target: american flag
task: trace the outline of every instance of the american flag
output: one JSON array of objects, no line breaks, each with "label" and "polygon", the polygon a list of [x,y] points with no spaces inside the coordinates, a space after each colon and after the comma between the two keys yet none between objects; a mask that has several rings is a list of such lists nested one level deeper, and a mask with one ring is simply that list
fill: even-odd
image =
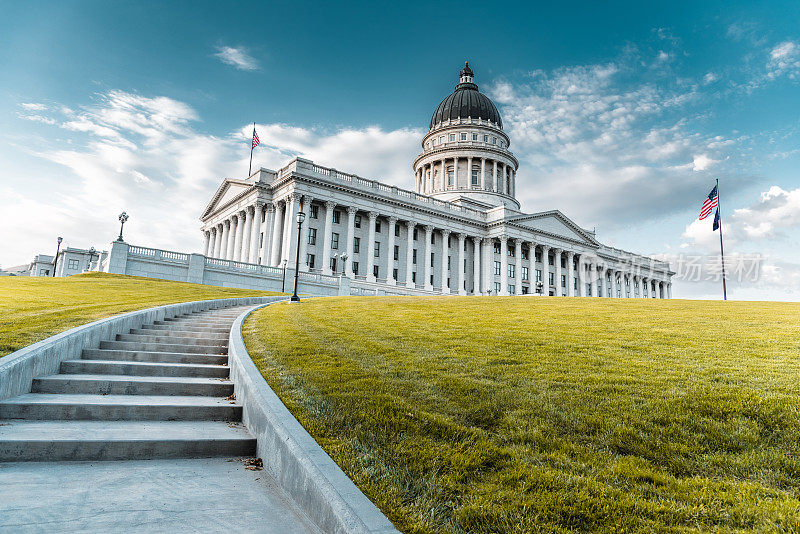
[{"label": "american flag", "polygon": [[708,217],[711,213],[718,205],[718,191],[716,185],[711,191],[701,207],[701,211],[699,216],[699,220],[702,220]]},{"label": "american flag", "polygon": [[251,149],[256,147],[256,146],[260,144],[260,141],[256,131],[254,127],[252,138],[252,144]]}]

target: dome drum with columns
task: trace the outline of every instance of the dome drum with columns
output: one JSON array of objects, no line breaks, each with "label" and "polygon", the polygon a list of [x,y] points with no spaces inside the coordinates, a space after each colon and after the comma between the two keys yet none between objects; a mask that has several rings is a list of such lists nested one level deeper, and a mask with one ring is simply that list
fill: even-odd
[{"label": "dome drum with columns", "polygon": [[[517,160],[510,151],[510,139],[503,129],[501,115],[489,98],[479,92],[472,69],[466,63],[454,92],[443,100],[434,113],[427,133],[422,140],[422,153],[413,161],[413,190],[353,175],[297,157],[278,171],[261,169],[246,179],[225,179],[203,213],[204,255],[244,271],[280,267],[300,256],[300,269],[323,276],[349,276],[351,294],[385,294],[414,295],[435,294],[592,296],[634,298],[671,298],[671,271],[667,263],[599,243],[594,232],[581,228],[558,210],[524,214],[516,197]],[[308,216],[299,236],[295,216],[302,209]]]}]

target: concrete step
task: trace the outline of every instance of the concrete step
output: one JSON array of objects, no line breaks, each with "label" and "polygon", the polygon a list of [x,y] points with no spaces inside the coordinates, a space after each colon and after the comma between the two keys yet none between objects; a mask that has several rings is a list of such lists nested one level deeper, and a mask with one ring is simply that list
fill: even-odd
[{"label": "concrete step", "polygon": [[161,331],[171,331],[175,332],[221,334],[228,335],[230,331],[230,327],[220,328],[210,328],[187,326],[181,326],[174,324],[160,324],[157,320],[156,323],[151,325],[143,325],[142,329]]},{"label": "concrete step", "polygon": [[153,351],[136,351],[105,349],[84,349],[82,353],[82,359],[95,360],[137,362],[170,363],[196,364],[215,365],[226,365],[228,361],[227,355],[221,355],[202,353],[165,352]]},{"label": "concrete step", "polygon": [[0,462],[11,461],[83,461],[213,457],[224,456],[251,456],[255,454],[256,441],[241,424],[211,421],[195,422],[67,421],[32,421],[15,420],[0,422]]},{"label": "concrete step", "polygon": [[137,362],[81,359],[63,361],[59,372],[73,374],[94,374],[148,376],[199,377],[228,378],[230,369],[226,366],[217,365],[171,363]]},{"label": "concrete step", "polygon": [[101,341],[99,348],[104,349],[152,352],[178,352],[204,354],[218,354],[227,353],[227,348],[210,345],[191,345],[160,343],[125,342],[121,341]]},{"label": "concrete step", "polygon": [[95,420],[114,421],[125,420],[132,421],[149,420],[170,421],[193,420],[226,421],[241,421],[242,407],[222,398],[189,396],[112,395],[70,394],[50,394],[30,393],[0,401],[0,419],[65,420]]},{"label": "concrete step", "polygon": [[59,374],[32,379],[32,393],[67,394],[134,395],[227,397],[234,392],[233,382],[216,378],[134,376],[126,375],[78,374]]},{"label": "concrete step", "polygon": [[228,342],[227,338],[210,338],[203,334],[199,334],[194,337],[188,337],[174,336],[166,332],[162,334],[155,335],[151,334],[117,334],[116,341],[120,341],[148,343],[180,344],[190,346],[197,345],[227,347]]},{"label": "concrete step", "polygon": [[202,330],[194,331],[189,331],[172,329],[168,330],[160,330],[149,328],[140,328],[138,329],[131,329],[130,334],[135,335],[160,336],[168,336],[177,340],[207,339],[213,342],[217,340],[227,342],[229,337],[229,332],[211,333]]},{"label": "concrete step", "polygon": [[165,319],[164,324],[183,325],[191,325],[215,327],[230,327],[234,320],[220,320],[200,318],[188,318],[184,319]]}]

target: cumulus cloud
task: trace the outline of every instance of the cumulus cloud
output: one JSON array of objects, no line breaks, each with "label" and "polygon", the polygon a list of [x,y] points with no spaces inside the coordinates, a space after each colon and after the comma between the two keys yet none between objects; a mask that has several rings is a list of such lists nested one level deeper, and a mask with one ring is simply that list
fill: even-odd
[{"label": "cumulus cloud", "polygon": [[257,70],[259,67],[257,60],[248,53],[245,47],[241,47],[219,46],[214,56],[218,58],[224,63],[235,67],[240,70],[250,71]]},{"label": "cumulus cloud", "polygon": [[770,78],[776,78],[784,75],[792,79],[796,79],[800,78],[800,43],[787,40],[776,45],[770,50],[767,68],[767,76]]},{"label": "cumulus cloud", "polygon": [[21,103],[20,105],[23,109],[31,111],[43,111],[48,109],[46,105],[39,103]]}]

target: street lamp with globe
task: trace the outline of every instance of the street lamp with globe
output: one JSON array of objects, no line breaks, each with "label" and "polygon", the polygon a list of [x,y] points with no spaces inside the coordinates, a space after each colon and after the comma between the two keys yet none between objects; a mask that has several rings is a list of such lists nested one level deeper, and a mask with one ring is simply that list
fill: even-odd
[{"label": "street lamp with globe", "polygon": [[293,294],[290,300],[292,302],[299,302],[299,297],[297,293],[298,280],[299,274],[299,263],[300,245],[302,237],[302,225],[305,219],[306,215],[303,211],[299,211],[296,218],[298,225],[298,234],[296,253],[295,273],[294,288]]},{"label": "street lamp with globe", "polygon": [[121,223],[120,232],[119,236],[117,240],[117,241],[122,242],[123,240],[123,230],[124,224],[128,221],[129,217],[125,211],[123,211],[119,216],[118,218]]}]

